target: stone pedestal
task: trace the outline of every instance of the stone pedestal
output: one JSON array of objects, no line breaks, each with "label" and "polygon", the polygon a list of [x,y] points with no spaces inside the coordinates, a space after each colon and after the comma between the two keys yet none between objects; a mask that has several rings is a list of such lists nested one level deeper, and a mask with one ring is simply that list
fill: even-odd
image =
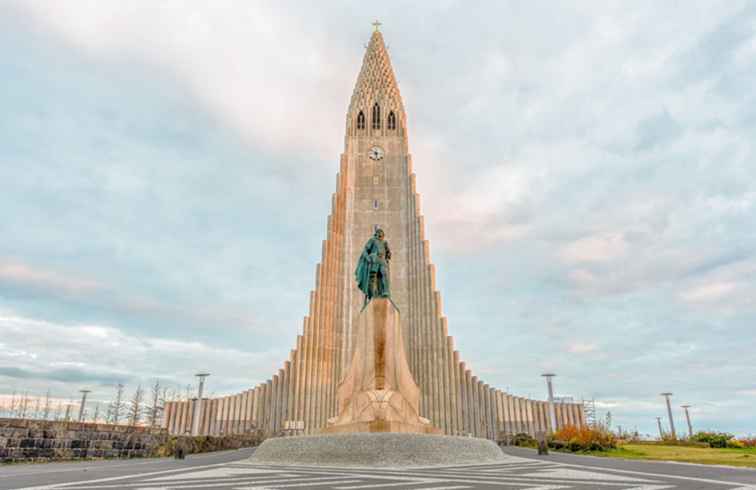
[{"label": "stone pedestal", "polygon": [[411,374],[404,349],[399,312],[390,300],[382,297],[372,300],[360,314],[357,321],[357,335],[353,358],[347,374],[337,389],[338,415],[328,420],[328,424],[322,433],[365,432],[403,432],[433,434],[441,434],[440,429],[433,427],[428,420],[419,415],[420,391]]}]

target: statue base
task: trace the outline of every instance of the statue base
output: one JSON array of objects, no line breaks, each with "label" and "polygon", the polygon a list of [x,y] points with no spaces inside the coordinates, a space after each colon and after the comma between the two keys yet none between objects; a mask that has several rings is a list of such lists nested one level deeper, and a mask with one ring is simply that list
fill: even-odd
[{"label": "statue base", "polygon": [[281,437],[266,439],[256,450],[249,461],[254,464],[277,465],[291,466],[342,467],[397,468],[462,465],[475,465],[513,461],[513,457],[505,455],[495,443],[489,440],[480,438],[388,432],[376,433],[364,433],[347,433],[305,436]]},{"label": "statue base", "polygon": [[321,433],[372,432],[391,432],[433,434],[440,434],[441,430],[431,425],[429,420],[419,415],[420,391],[411,374],[404,349],[399,312],[389,298],[375,298],[367,304],[358,317],[355,349],[349,371],[337,389],[338,416],[331,418]]}]

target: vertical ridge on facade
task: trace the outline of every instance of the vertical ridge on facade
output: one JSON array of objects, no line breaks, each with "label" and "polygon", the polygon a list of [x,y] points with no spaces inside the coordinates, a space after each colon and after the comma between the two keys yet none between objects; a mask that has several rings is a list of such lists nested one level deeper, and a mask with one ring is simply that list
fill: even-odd
[{"label": "vertical ridge on facade", "polygon": [[[353,351],[354,330],[363,300],[352,275],[364,244],[378,226],[384,229],[393,253],[391,264],[392,298],[399,310],[408,362],[420,390],[420,413],[448,435],[467,434],[494,439],[502,432],[510,434],[552,431],[547,402],[524,399],[494,388],[476,376],[454,347],[440,293],[436,288],[436,270],[431,257],[408,140],[406,112],[382,34],[376,30],[370,39],[347,111],[344,150],[340,159],[319,262],[315,268],[315,287],[310,293],[308,311],[290,354],[269,379],[242,393],[202,401],[202,414],[196,414],[199,403],[189,400],[166,403],[164,425],[174,435],[191,431],[193,417],[200,416],[200,433],[215,435],[260,430],[271,436],[293,430],[310,434],[318,432],[336,412],[336,387],[349,368]],[[581,403],[556,403],[557,425],[583,425],[585,421]]]}]

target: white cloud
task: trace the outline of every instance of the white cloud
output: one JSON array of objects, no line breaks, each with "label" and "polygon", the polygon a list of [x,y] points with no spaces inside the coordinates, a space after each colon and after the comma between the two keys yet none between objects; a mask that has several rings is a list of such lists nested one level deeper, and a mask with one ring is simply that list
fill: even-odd
[{"label": "white cloud", "polygon": [[593,342],[588,342],[572,341],[567,346],[567,351],[571,353],[578,354],[582,354],[594,352],[598,350],[598,345]]},{"label": "white cloud", "polygon": [[590,262],[604,262],[614,260],[623,256],[626,252],[627,246],[622,233],[603,233],[599,235],[583,238],[572,242],[563,247],[560,253],[560,257],[565,261],[569,263]]},{"label": "white cloud", "polygon": [[735,283],[729,282],[719,282],[695,287],[682,292],[680,295],[684,301],[695,303],[702,302],[716,301],[727,297],[737,286]]},{"label": "white cloud", "polygon": [[63,324],[13,315],[6,312],[0,318],[0,331],[5,342],[0,350],[0,377],[4,377],[3,386],[40,394],[51,388],[59,396],[82,387],[94,389],[94,397],[110,396],[113,382],[123,381],[133,385],[140,382],[145,386],[156,378],[180,386],[192,382],[195,370],[212,365],[214,390],[229,391],[267,377],[284,359],[285,351],[255,352],[216,347],[194,340],[168,339],[157,336],[142,336],[130,335],[115,327],[101,325]]},{"label": "white cloud", "polygon": [[6,260],[0,262],[0,282],[12,282],[20,285],[57,291],[63,294],[74,295],[90,294],[101,289],[101,285],[95,281],[84,278],[79,278],[47,270],[43,270],[31,267],[26,264],[22,263]]},{"label": "white cloud", "polygon": [[[506,5],[377,5],[409,114],[411,148],[431,240],[450,324],[464,358],[484,368],[486,382],[522,393],[544,393],[537,367],[554,369],[565,392],[608,399],[616,419],[652,427],[660,404],[654,393],[669,387],[708,409],[706,423],[727,430],[734,418],[714,401],[731,399],[754,374],[747,339],[753,339],[754,287],[754,127],[753,10],[745,1],[686,4],[565,4],[523,7],[512,17]],[[128,155],[120,169],[75,148],[59,152],[82,164],[74,188],[91,186],[97,195],[74,194],[57,185],[57,160],[39,163],[37,171],[8,176],[30,185],[10,187],[0,205],[16,204],[21,227],[4,229],[0,253],[37,272],[5,270],[5,282],[104,300],[119,322],[85,322],[103,303],[90,300],[65,312],[72,321],[51,320],[44,339],[3,339],[6,365],[19,364],[23,374],[49,369],[28,355],[71,370],[64,376],[126,376],[128,362],[138,361],[136,376],[159,374],[185,379],[198,359],[211,363],[216,383],[243,389],[273,372],[293,344],[296,303],[304,312],[321,235],[310,237],[313,223],[324,223],[325,212],[308,204],[327,201],[343,137],[343,118],[370,26],[362,5],[252,4],[245,2],[72,2],[16,2],[65,41],[56,54],[65,60],[54,81],[82,87],[67,75],[92,69],[122,96],[115,108],[148,106],[127,125],[144,117],[166,118],[149,98],[118,83],[121,77],[150,92],[190,90],[185,110],[209,113],[212,127],[182,127],[186,139],[175,143],[150,127],[144,135],[120,134],[114,153]],[[14,143],[34,128],[33,143],[80,135],[85,147],[104,138],[92,128],[110,125],[96,90],[89,94],[94,123],[79,125],[78,99],[69,102],[51,86],[27,96],[40,102],[39,114],[58,106],[66,108],[54,123],[23,107],[0,126]],[[93,272],[115,262],[139,277],[102,290],[86,288],[112,284],[105,273],[90,283],[61,272],[47,273],[22,255],[32,248],[44,257],[78,257],[76,265]],[[45,295],[21,295],[25,318],[56,318],[61,308]],[[249,324],[249,348],[219,348],[184,326],[206,324],[221,344]],[[186,144],[212,129],[220,142],[197,159]],[[264,352],[241,358],[260,341],[259,332],[286,330]],[[574,360],[599,348],[612,361],[600,369]],[[271,187],[286,200],[228,199],[232,186],[238,195],[262,193]],[[101,216],[101,194],[123,198],[125,205]],[[110,240],[91,245],[89,238],[108,236],[124,224],[123,215],[139,223]],[[232,166],[223,150],[240,135],[246,144]],[[67,210],[86,225],[68,228],[57,219],[59,210]],[[35,382],[43,393],[47,382],[75,392],[79,383],[50,380]],[[25,59],[37,53],[20,42],[10,53]],[[308,176],[326,174],[329,188],[314,188]],[[224,229],[208,226],[226,215],[237,222]],[[176,174],[198,180],[196,188],[173,181]],[[285,167],[287,171],[273,186],[264,177]],[[291,251],[305,230],[313,244]],[[22,62],[50,78],[47,64]],[[221,192],[198,196],[211,179]],[[249,253],[254,243],[270,243],[265,253]],[[170,78],[175,86],[149,83],[155,77]],[[283,226],[290,226],[291,236],[271,236]],[[229,357],[253,367],[229,367]],[[167,153],[150,154],[156,144],[166,146]],[[51,338],[61,339],[62,350],[51,349]],[[731,406],[747,407],[740,393]],[[3,317],[21,317],[1,306]],[[166,215],[176,218],[166,230]]]},{"label": "white cloud", "polygon": [[[175,1],[149,2],[132,1],[127,5],[116,2],[66,2],[20,2],[21,6],[61,33],[73,44],[102,59],[140,59],[166,71],[173,71],[225,123],[253,143],[275,152],[288,153],[295,149],[334,159],[339,153],[345,104],[359,64],[352,51],[349,58],[326,31],[305,19],[289,15],[288,9],[272,4],[252,3],[239,0],[212,3]],[[320,121],[331,121],[335,124],[324,124]]]}]

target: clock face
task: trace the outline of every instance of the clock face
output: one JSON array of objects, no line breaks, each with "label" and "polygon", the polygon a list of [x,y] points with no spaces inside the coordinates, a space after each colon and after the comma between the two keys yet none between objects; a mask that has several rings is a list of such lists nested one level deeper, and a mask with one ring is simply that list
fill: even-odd
[{"label": "clock face", "polygon": [[384,156],[384,150],[378,146],[373,146],[369,151],[368,156],[373,160],[381,160]]}]

